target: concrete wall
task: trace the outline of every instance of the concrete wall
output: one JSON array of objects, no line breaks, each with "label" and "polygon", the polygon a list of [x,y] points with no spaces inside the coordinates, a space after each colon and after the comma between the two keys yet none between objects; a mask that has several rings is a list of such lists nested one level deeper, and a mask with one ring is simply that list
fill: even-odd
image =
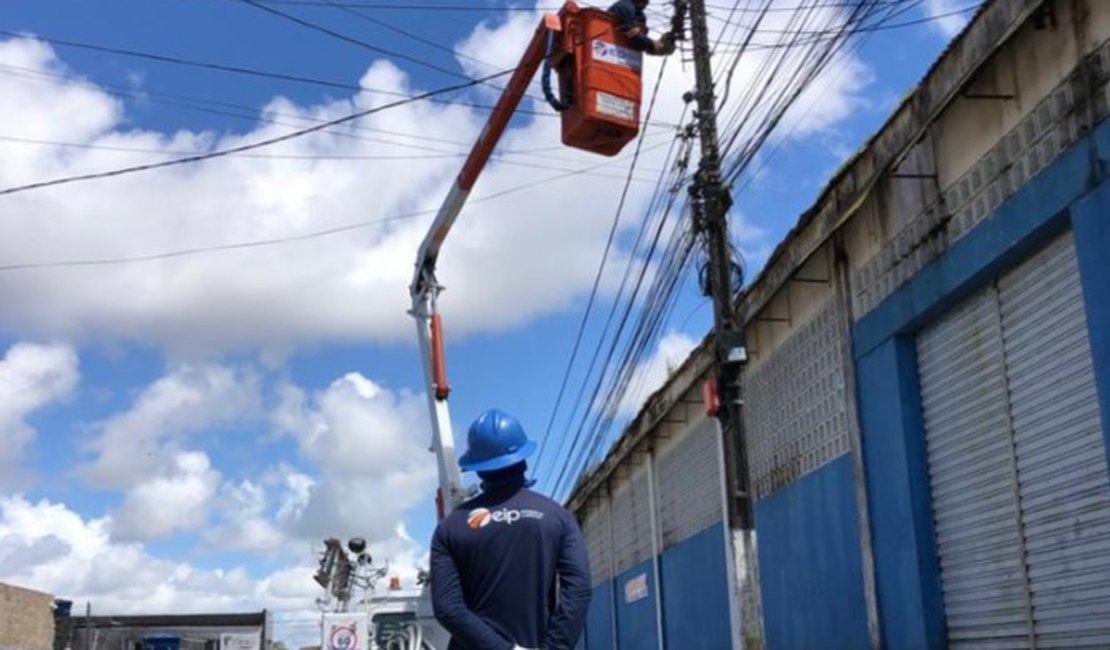
[{"label": "concrete wall", "polygon": [[[1110,423],[1110,232],[1110,28],[1110,3],[1105,0],[991,0],[863,151],[842,169],[779,248],[737,305],[747,331],[751,360],[744,377],[745,425],[752,476],[767,648],[944,648],[946,640],[912,335],[1003,270],[1017,265],[1050,238],[1069,228],[1075,232],[1104,428]],[[677,377],[662,392],[671,399],[646,406],[644,413],[658,419],[704,374],[699,372]],[[632,448],[647,438],[633,427],[612,457],[613,467],[624,466]],[[708,365],[705,345],[687,363]],[[735,560],[734,541],[726,553]]]},{"label": "concrete wall", "polygon": [[39,592],[8,585],[0,584],[0,647],[4,650],[46,650],[53,647],[54,637],[53,596]]},{"label": "concrete wall", "polygon": [[[914,97],[834,183],[788,240],[742,302],[754,355],[745,389],[751,418],[765,407],[752,402],[776,399],[759,367],[794,349],[831,293],[848,302],[840,318],[851,333],[843,383],[855,405],[849,449],[836,459],[799,464],[790,453],[806,452],[823,425],[802,419],[789,430],[763,434],[758,421],[747,426],[757,498],[756,516],[768,648],[846,647],[942,648],[945,632],[913,348],[905,337],[1003,269],[1020,262],[1049,237],[1068,227],[1076,230],[1088,309],[1097,325],[1090,326],[1096,368],[1110,366],[1107,315],[1110,204],[1095,189],[1106,172],[1110,126],[1093,127],[1109,113],[1110,3],[1093,0],[1057,0],[1043,4],[995,0],[941,61]],[[817,390],[826,377],[803,366],[804,381],[790,391]],[[1110,413],[1110,374],[1099,376],[1103,413]],[[778,417],[791,417],[788,403],[773,412]],[[760,471],[776,478],[761,486]],[[775,446],[763,439],[769,435],[784,439]]]},{"label": "concrete wall", "polygon": [[705,416],[699,384],[686,390],[657,414],[659,418],[624,455],[610,457],[608,476],[587,492],[580,491],[571,501],[571,509],[579,516],[590,550],[595,585],[584,636],[577,647],[586,650],[654,650],[674,648],[715,650],[730,647],[739,636],[738,583],[733,576],[732,538],[724,521],[723,459],[717,427]]}]

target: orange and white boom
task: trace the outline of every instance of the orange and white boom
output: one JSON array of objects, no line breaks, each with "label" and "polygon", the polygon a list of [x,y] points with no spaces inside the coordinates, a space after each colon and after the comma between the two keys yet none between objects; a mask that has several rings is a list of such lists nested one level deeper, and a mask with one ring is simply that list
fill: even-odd
[{"label": "orange and white boom", "polygon": [[415,271],[410,289],[412,300],[411,313],[416,321],[433,429],[432,451],[437,455],[440,490],[438,500],[441,517],[467,498],[458,466],[447,400],[449,389],[447,385],[441,319],[436,308],[436,299],[442,288],[436,280],[435,265],[442,245],[480,175],[542,61],[545,53],[545,41],[548,30],[559,30],[560,22],[557,16],[549,13],[538,27],[522,59],[494,108],[485,127],[435,218],[418,251]]},{"label": "orange and white boom", "polygon": [[544,60],[557,63],[565,104],[559,105],[545,83],[548,100],[562,112],[564,144],[612,156],[638,133],[640,92],[640,55],[629,49],[612,16],[594,8],[581,8],[569,0],[558,14],[547,14],[541,21],[456,180],[435,217],[419,249],[410,290],[412,302],[411,315],[415,317],[433,429],[432,451],[437,455],[440,489],[437,499],[440,517],[462,503],[468,496],[458,467],[447,401],[449,390],[446,377],[442,321],[435,305],[442,288],[435,277],[436,262],[443,243],[532,80]]}]

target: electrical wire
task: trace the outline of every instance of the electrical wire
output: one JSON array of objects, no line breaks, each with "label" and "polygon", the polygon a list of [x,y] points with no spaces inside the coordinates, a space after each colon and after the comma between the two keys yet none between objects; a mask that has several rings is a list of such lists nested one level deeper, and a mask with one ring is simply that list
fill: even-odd
[{"label": "electrical wire", "polygon": [[[247,67],[189,59],[180,57],[59,38],[37,34],[22,33],[0,28],[0,36],[47,43],[59,47],[71,48],[155,61],[161,63],[253,77],[271,79],[286,82],[412,99],[418,95],[403,92],[374,88],[352,83]],[[431,97],[427,101],[439,104],[464,106],[486,110],[494,110],[494,105],[466,100]],[[539,117],[561,119],[559,114],[550,110],[534,110],[519,106],[515,113]],[[659,121],[644,121],[642,125],[646,128],[673,130],[678,125]],[[543,99],[527,95],[538,100]]]},{"label": "electrical wire", "polygon": [[[265,4],[257,0],[232,0],[232,1],[246,4],[316,32],[324,34],[375,53],[403,60],[440,73],[459,79],[472,80],[473,78],[467,74],[438,65],[413,56],[378,46],[361,39],[353,37]],[[483,79],[480,83],[499,91],[505,91],[504,87],[490,83]],[[391,28],[409,36],[427,42],[423,38],[397,28]],[[540,101],[545,101],[543,97],[525,91],[524,95]],[[366,18],[351,8],[339,7],[345,11]],[[491,64],[485,63],[489,67],[495,67]],[[379,24],[385,24],[380,21],[375,21]],[[325,4],[331,0],[324,0]]]},{"label": "electrical wire", "polygon": [[[396,221],[411,219],[435,214],[439,209],[428,209],[400,214],[378,219],[361,221],[295,235],[245,241],[226,244],[193,247],[139,255],[5,264],[0,266],[0,272],[9,272],[42,269],[76,268],[120,265],[164,260],[237,250],[268,247],[321,238]],[[489,194],[469,199],[468,204],[487,202],[549,183],[576,176],[588,174],[610,163],[606,161],[594,165],[515,186]],[[645,147],[644,152],[660,148],[668,143],[659,143]]]},{"label": "electrical wire", "polygon": [[[906,28],[939,21],[969,13],[978,10],[981,6],[981,2],[965,7],[906,21],[893,23],[883,23],[858,27],[852,30],[853,34],[885,31]],[[799,33],[814,37],[814,41],[837,38],[841,35],[834,30],[804,30]],[[776,48],[774,44],[765,44],[754,42],[749,47],[753,50]],[[744,44],[725,42],[722,51],[730,51],[737,47],[743,48]],[[766,33],[785,33],[785,30],[764,29],[759,31]],[[916,4],[920,0],[912,0]]]},{"label": "electrical wire", "polygon": [[[572,369],[584,337],[586,326],[592,311],[624,208],[644,140],[645,132],[641,131],[628,172],[608,234],[606,243],[576,335],[568,361],[547,426],[542,436],[536,462],[533,473],[538,469],[553,427],[557,413],[564,397]],[[649,118],[653,113],[666,67],[667,59],[663,59],[645,115]]]},{"label": "electrical wire", "polygon": [[[846,5],[852,8],[843,24],[832,22],[818,29],[816,11],[823,3],[804,4],[788,20],[788,29],[766,32],[783,34],[774,45],[775,51],[756,69],[756,83],[747,86],[732,117],[733,130],[722,132],[735,143],[749,121],[756,127],[750,142],[759,146],[783,115],[849,37],[864,28],[874,29],[878,23],[870,21],[877,17],[888,21],[895,7],[912,7],[912,3],[886,3],[859,0]],[[570,454],[554,484],[553,493],[559,495],[573,477],[591,463],[602,446],[639,367],[674,308],[675,286],[688,271],[686,263],[697,239],[678,228],[672,240],[664,265],[659,269],[634,330],[617,364],[613,365],[619,334],[614,337],[602,371],[586,404],[593,420],[588,424],[583,418],[571,444]],[[748,30],[742,51],[752,47],[751,36],[772,7],[769,1],[762,5],[755,25],[742,25]],[[730,81],[738,65],[734,58],[726,78]],[[820,40],[807,37],[813,33],[831,37]],[[808,67],[799,63],[806,57],[813,57]],[[622,317],[622,327],[628,316],[631,302]],[[608,377],[605,390],[601,390],[603,377]],[[729,104],[727,92],[720,106]],[[797,55],[800,46],[806,46],[802,55]],[[643,386],[641,376],[635,386]]]},{"label": "electrical wire", "polygon": [[[481,2],[469,5],[461,4],[414,2],[409,3],[383,2],[362,2],[345,0],[334,3],[347,7],[395,11],[436,11],[482,12],[501,11],[513,12],[528,11],[557,11],[562,5],[557,4],[544,6],[532,7],[508,4],[495,4],[488,2]],[[266,4],[313,7],[327,7],[332,4],[319,0],[257,0]],[[851,5],[850,0],[822,3],[820,7],[836,8]],[[732,6],[706,2],[707,9],[731,10]],[[784,6],[773,10],[784,12],[797,10],[796,6]],[[606,6],[589,3],[578,3],[584,6]],[[741,8],[739,12],[751,12],[752,10]]]},{"label": "electrical wire", "polygon": [[[473,79],[467,75],[401,52],[378,46],[361,39],[353,37],[265,4],[256,0],[233,0],[233,1],[248,5],[299,25],[307,29],[318,32],[377,54],[409,62],[414,64],[456,78],[469,80]],[[479,83],[487,83],[484,79]]]},{"label": "electrical wire", "polygon": [[342,3],[331,0],[322,0],[327,6],[336,8],[363,21],[402,35],[412,40],[449,54],[453,57],[457,56],[466,60],[471,61],[492,69],[497,69],[498,66],[463,52],[457,51],[438,42],[374,17],[359,9],[346,6]]},{"label": "electrical wire", "polygon": [[77,175],[0,189],[0,196],[10,195],[22,192],[78,182],[112,177],[229,156],[261,148],[288,141],[335,126],[347,123],[380,112],[446,93],[454,92],[512,73],[505,71],[456,85],[429,91],[413,97],[356,112],[346,116],[278,136],[231,148],[178,158],[172,160],[133,166],[101,172]]},{"label": "electrical wire", "polygon": [[[23,67],[0,64],[0,73],[42,83],[53,84],[57,81],[77,85],[83,85],[116,98],[155,103],[233,118],[244,121],[296,128],[309,124],[324,123],[326,119],[300,115],[293,115],[267,110],[260,115],[254,107],[222,101],[154,91],[139,91],[126,87],[100,82],[93,84],[63,74],[51,73]],[[328,134],[343,138],[382,144],[416,150],[443,153],[451,156],[466,155],[472,142],[434,137],[361,124],[345,126],[341,129],[327,129]],[[544,154],[543,160],[566,160],[577,163],[575,159],[550,154],[556,151],[564,151],[566,147],[561,145],[518,149],[499,149],[495,156],[504,163],[504,156]],[[454,150],[374,137],[364,137],[350,131],[392,135],[412,140],[457,145],[467,149]],[[189,102],[240,109],[238,112],[193,105]],[[671,136],[667,133],[657,130],[648,137]],[[274,117],[298,121],[297,125]]]},{"label": "electrical wire", "polygon": [[[616,296],[613,302],[568,420],[568,426],[573,429],[578,409],[585,407],[574,434],[569,440],[568,461],[563,466],[552,487],[552,494],[558,495],[565,479],[575,475],[570,468],[581,469],[585,452],[592,447],[604,424],[611,422],[610,414],[620,405],[626,384],[619,386],[619,380],[627,376],[627,371],[610,372],[615,354],[628,325],[632,310],[639,302],[638,298],[648,270],[656,259],[660,237],[669,223],[678,196],[677,188],[682,184],[677,181],[666,184],[660,183],[645,212],[645,217]],[[675,261],[681,256],[676,245],[689,225],[685,223],[672,230],[671,241],[660,256],[658,268],[619,363],[620,368],[636,367],[640,362],[646,345],[657,335],[659,306],[673,295],[673,284],[668,287],[671,278],[677,275],[684,261],[675,266]],[[618,310],[621,315],[609,344],[605,358],[588,399],[584,396]],[[639,246],[654,225],[654,232],[647,251],[642,253]],[[608,385],[604,402],[599,406],[598,398],[604,385]],[[557,455],[561,457],[568,439],[564,438]],[[620,306],[626,290],[632,286],[622,310]],[[664,195],[669,197],[665,206],[659,210],[659,203]],[[653,225],[646,217],[654,214],[659,215]],[[635,269],[639,259],[643,260],[637,273]],[[594,423],[588,424],[592,412]]]},{"label": "electrical wire", "polygon": [[[406,155],[322,154],[262,154],[242,153],[232,154],[235,158],[258,159],[317,161],[383,161],[453,159],[465,158],[468,154],[460,152],[430,154]],[[7,142],[56,148],[69,148],[85,150],[154,155],[171,155],[186,156],[195,154],[188,151],[117,146],[35,139],[0,135],[0,142]],[[560,171],[576,171],[563,167],[546,164],[509,160],[499,156],[492,159],[497,163],[525,168]],[[654,179],[637,175],[632,181],[640,183],[653,183]],[[624,175],[596,173],[596,177],[624,179]],[[615,164],[620,161],[610,160],[602,164],[607,166]]]}]

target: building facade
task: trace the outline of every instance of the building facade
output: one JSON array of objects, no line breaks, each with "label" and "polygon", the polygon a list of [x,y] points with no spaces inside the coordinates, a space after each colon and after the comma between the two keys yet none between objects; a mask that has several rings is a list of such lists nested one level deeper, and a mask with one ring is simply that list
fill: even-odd
[{"label": "building facade", "polygon": [[54,600],[51,595],[10,585],[0,584],[0,650],[47,650],[53,647],[54,639]]},{"label": "building facade", "polygon": [[74,650],[267,650],[272,642],[272,621],[266,611],[246,613],[92,616],[74,616],[70,623],[71,635],[67,646]]},{"label": "building facade", "polygon": [[[844,166],[738,302],[752,358],[744,372],[745,430],[754,508],[763,645],[774,650],[882,648],[1110,648],[1110,120],[1110,3],[1103,0],[990,0],[865,148]],[[692,417],[681,426],[665,419],[699,388],[708,364],[704,345],[642,412],[600,468],[582,481],[570,502],[591,538],[602,521],[612,521],[612,540],[625,540],[643,517],[621,514],[623,494],[650,493],[635,512],[663,511],[663,450],[702,426]],[[642,543],[609,565],[593,540],[590,555],[602,569],[595,598],[617,604],[616,631],[606,644],[592,627],[586,648],[691,647],[672,638],[684,615],[669,615],[668,600],[685,600],[689,589],[660,570],[668,549],[657,525],[652,549]],[[754,599],[743,599],[743,545],[736,534],[722,536],[724,561],[706,551],[678,574],[727,576],[727,599],[734,647],[751,632]],[[622,590],[642,567],[662,604],[656,616],[663,644],[621,633]],[[675,498],[684,511],[705,501],[698,487],[683,486]]]}]

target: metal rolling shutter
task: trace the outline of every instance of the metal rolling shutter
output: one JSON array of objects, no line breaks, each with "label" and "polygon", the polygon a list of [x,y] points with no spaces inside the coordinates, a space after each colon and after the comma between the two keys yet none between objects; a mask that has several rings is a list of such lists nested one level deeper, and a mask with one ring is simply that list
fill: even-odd
[{"label": "metal rolling shutter", "polygon": [[921,333],[918,339],[919,368],[938,551],[950,648],[1023,648],[1028,640],[1028,609],[1021,553],[1013,449],[1009,426],[1001,331],[994,290],[976,296]]},{"label": "metal rolling shutter", "polygon": [[919,367],[936,531],[950,648],[1110,648],[1110,481],[1092,370],[1086,322],[1072,235],[1066,235],[921,333],[918,338]]},{"label": "metal rolling shutter", "polygon": [[1072,238],[1061,238],[1017,270],[998,281],[1024,528],[1037,648],[1110,648],[1110,487],[1083,300]]}]

